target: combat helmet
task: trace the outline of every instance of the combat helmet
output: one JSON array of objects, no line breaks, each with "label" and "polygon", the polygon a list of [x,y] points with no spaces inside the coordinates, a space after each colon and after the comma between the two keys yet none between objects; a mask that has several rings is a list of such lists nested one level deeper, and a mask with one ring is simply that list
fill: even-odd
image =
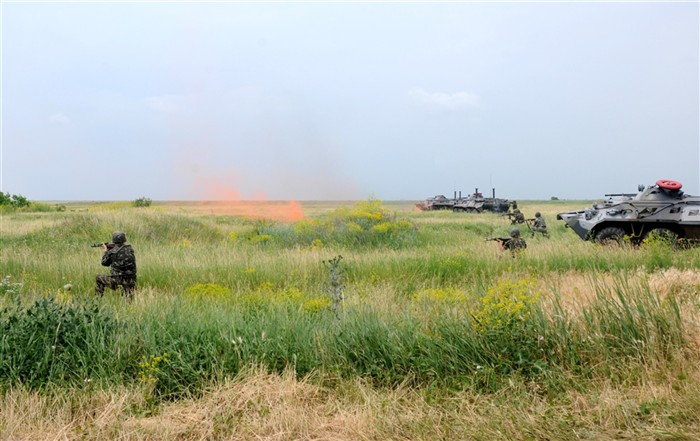
[{"label": "combat helmet", "polygon": [[536,217],[541,217],[541,213],[539,212],[537,212],[533,215]]},{"label": "combat helmet", "polygon": [[520,210],[516,208],[516,209],[513,210],[513,213],[520,213]]},{"label": "combat helmet", "polygon": [[510,236],[513,238],[517,238],[520,237],[520,230],[518,229],[512,229],[510,232]]},{"label": "combat helmet", "polygon": [[120,231],[117,231],[112,234],[112,242],[116,244],[122,244],[126,242],[126,238],[125,233]]}]

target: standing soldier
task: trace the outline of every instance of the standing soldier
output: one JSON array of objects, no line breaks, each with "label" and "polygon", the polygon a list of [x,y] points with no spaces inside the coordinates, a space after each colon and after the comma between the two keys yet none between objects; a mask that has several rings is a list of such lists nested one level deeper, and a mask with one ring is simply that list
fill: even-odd
[{"label": "standing soldier", "polygon": [[548,234],[546,223],[540,212],[536,212],[531,229],[532,231],[532,237],[534,237],[537,232],[541,233],[545,237],[549,237]]},{"label": "standing soldier", "polygon": [[129,244],[125,244],[126,240],[125,232],[117,232],[112,233],[112,243],[108,244],[103,244],[104,253],[101,260],[102,266],[110,266],[110,275],[100,274],[96,275],[96,292],[101,297],[104,293],[105,286],[115,291],[120,285],[123,289],[123,294],[130,300],[133,298],[133,293],[136,287],[136,261],[133,248]]}]

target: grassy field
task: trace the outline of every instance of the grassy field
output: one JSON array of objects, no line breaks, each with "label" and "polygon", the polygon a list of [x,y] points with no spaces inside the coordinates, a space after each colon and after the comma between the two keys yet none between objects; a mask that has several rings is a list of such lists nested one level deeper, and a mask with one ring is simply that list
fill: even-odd
[{"label": "grassy field", "polygon": [[[525,226],[521,226],[529,247],[515,258],[500,251],[491,237],[509,235],[508,218],[486,213],[418,212],[409,201],[258,203],[157,202],[146,208],[134,208],[128,203],[62,202],[66,211],[4,211],[0,222],[0,439],[206,439],[527,440],[698,439],[700,407],[698,311],[700,307],[700,248],[675,249],[663,242],[605,248],[582,240],[556,220],[556,213],[590,206],[590,201],[518,201],[527,218],[540,211],[549,224],[550,238],[530,238]],[[109,290],[101,300],[94,296],[95,274],[109,270],[100,266],[101,251],[89,245],[109,240],[113,230],[124,230],[137,253],[139,289],[132,303]]]}]

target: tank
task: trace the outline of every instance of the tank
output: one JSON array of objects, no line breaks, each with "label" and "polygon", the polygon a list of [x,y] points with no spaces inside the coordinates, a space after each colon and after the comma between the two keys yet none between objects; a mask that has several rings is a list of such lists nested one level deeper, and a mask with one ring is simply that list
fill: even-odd
[{"label": "tank", "polygon": [[504,213],[509,210],[510,204],[508,200],[495,197],[495,191],[494,189],[492,197],[484,197],[482,193],[479,192],[477,187],[474,193],[466,198],[460,199],[454,204],[452,208],[454,212],[470,212],[479,213],[486,211],[500,213]]},{"label": "tank", "polygon": [[700,197],[687,195],[681,190],[682,186],[681,182],[670,180],[658,180],[655,185],[648,186],[640,185],[637,193],[626,193],[606,194],[607,199],[600,203],[594,203],[592,207],[584,210],[559,213],[556,218],[561,220],[581,238],[599,243],[618,242],[627,237],[632,243],[639,244],[645,239],[655,235],[676,242],[680,241],[697,242],[700,238]]}]

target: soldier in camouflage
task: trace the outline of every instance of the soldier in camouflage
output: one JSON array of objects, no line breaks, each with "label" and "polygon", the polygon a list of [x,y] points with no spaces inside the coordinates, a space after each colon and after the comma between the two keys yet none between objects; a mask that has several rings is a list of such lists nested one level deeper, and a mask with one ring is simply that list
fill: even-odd
[{"label": "soldier in camouflage", "polygon": [[510,239],[506,241],[500,243],[502,250],[507,250],[511,252],[512,257],[515,257],[522,251],[527,247],[525,240],[520,237],[520,233],[519,229],[512,229],[510,232]]},{"label": "soldier in camouflage", "polygon": [[533,221],[531,229],[532,231],[532,237],[534,237],[536,233],[541,233],[545,237],[549,237],[547,228],[546,223],[540,212],[536,212]]},{"label": "soldier in camouflage", "polygon": [[512,214],[511,219],[511,224],[517,224],[524,223],[525,221],[525,217],[524,215],[519,209],[515,208]]},{"label": "soldier in camouflage", "polygon": [[125,243],[126,239],[125,233],[121,232],[114,232],[112,236],[112,243],[103,245],[104,253],[101,260],[101,265],[110,267],[110,275],[98,274],[96,278],[96,292],[100,297],[104,294],[105,286],[116,291],[120,285],[123,289],[123,295],[132,300],[133,294],[136,287],[136,271],[137,273],[135,254],[131,245]]}]

